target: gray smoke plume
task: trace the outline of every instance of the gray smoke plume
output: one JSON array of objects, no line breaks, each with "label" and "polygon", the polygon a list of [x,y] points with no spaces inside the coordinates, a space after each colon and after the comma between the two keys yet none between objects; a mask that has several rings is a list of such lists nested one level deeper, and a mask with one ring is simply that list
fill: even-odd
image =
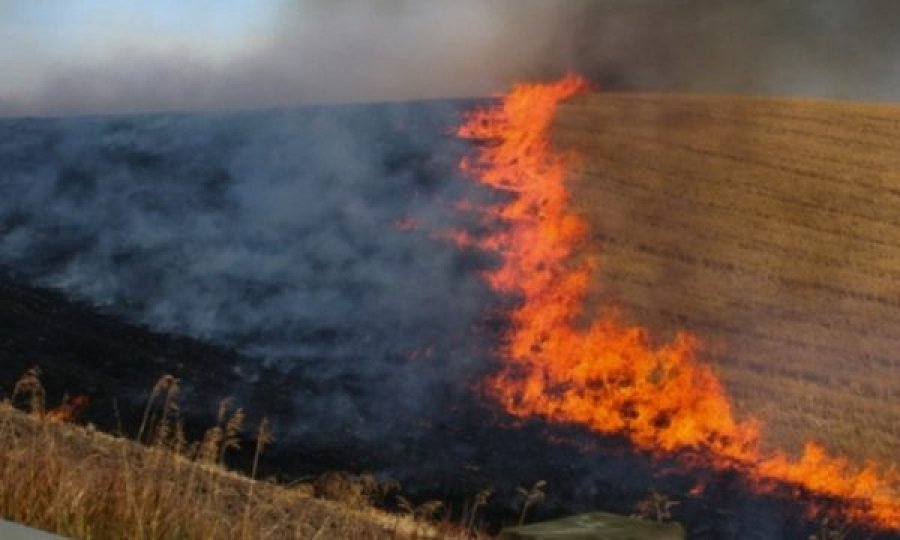
[{"label": "gray smoke plume", "polygon": [[570,66],[583,70],[607,89],[805,96],[857,100],[900,100],[900,65],[896,62],[900,41],[894,27],[900,18],[900,4],[886,0],[847,2],[840,0],[809,1],[773,0],[738,1],[702,0],[674,0],[666,2],[620,2],[621,9],[608,9],[596,2],[582,2],[568,32]]},{"label": "gray smoke plume", "polygon": [[[793,95],[865,100],[900,100],[900,67],[895,60],[900,49],[895,28],[900,16],[900,4],[889,0],[740,0],[463,0],[427,3],[410,0],[285,1],[257,42],[226,58],[213,61],[191,51],[130,48],[103,61],[74,60],[49,66],[37,89],[23,94],[0,82],[0,115],[215,109],[330,102],[356,102],[488,95],[504,91],[512,81],[553,78],[575,70],[610,90],[675,91]],[[17,61],[27,65],[34,49],[18,47]]]},{"label": "gray smoke plume", "polygon": [[110,312],[161,331],[190,336],[238,350],[250,360],[240,369],[249,383],[263,368],[307,381],[292,387],[306,419],[331,429],[375,430],[375,437],[406,412],[445,406],[436,399],[436,388],[465,392],[488,367],[477,330],[491,297],[478,273],[486,262],[440,238],[444,233],[473,225],[453,205],[464,198],[477,203],[486,195],[456,171],[464,146],[448,132],[461,120],[453,103],[424,104],[344,107],[225,115],[170,115],[54,120],[8,120],[0,122],[0,265],[39,285],[58,289]]}]

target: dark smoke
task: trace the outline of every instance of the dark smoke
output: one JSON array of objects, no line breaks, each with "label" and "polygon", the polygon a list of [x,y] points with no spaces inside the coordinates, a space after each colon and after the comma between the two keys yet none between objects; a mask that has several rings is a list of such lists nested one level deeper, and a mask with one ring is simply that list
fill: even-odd
[{"label": "dark smoke", "polygon": [[[900,72],[896,60],[900,45],[895,28],[900,16],[900,4],[889,0],[541,0],[466,0],[424,3],[407,0],[343,0],[339,1],[286,1],[254,44],[224,60],[212,61],[195,52],[133,48],[102,62],[79,59],[49,64],[37,89],[22,95],[0,85],[0,115],[215,109],[331,102],[362,102],[488,95],[504,91],[512,81],[555,78],[572,69],[612,90],[791,95],[860,100],[900,100]],[[26,64],[31,52],[23,46],[20,60]]]},{"label": "dark smoke", "polygon": [[598,2],[583,2],[567,34],[570,38],[567,46],[572,67],[591,76],[607,89],[624,90],[808,96],[841,99],[890,101],[900,99],[900,69],[895,61],[900,45],[895,28],[900,16],[900,4],[886,0],[840,1],[749,0],[735,1],[703,0],[675,0],[664,2],[619,2],[620,8],[611,9]]}]

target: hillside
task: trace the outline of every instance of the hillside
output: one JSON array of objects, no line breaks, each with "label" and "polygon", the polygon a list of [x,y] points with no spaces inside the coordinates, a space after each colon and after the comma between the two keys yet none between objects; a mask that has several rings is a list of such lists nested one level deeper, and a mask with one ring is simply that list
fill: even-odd
[{"label": "hillside", "polygon": [[[368,538],[450,537],[437,533],[431,525],[399,514],[387,514],[370,506],[371,493],[361,480],[334,474],[326,486],[322,477],[314,484],[304,483],[283,484],[251,478],[224,468],[220,456],[239,444],[231,427],[221,432],[209,431],[199,446],[185,442],[178,428],[160,431],[163,421],[154,428],[153,442],[148,446],[103,432],[54,420],[54,412],[41,416],[18,411],[5,400],[0,403],[0,517],[74,538]],[[230,427],[237,416],[230,417]]]},{"label": "hillside", "polygon": [[239,388],[240,380],[233,368],[242,359],[238,354],[191,339],[164,334],[124,322],[81,303],[74,302],[51,290],[29,286],[9,277],[1,277],[0,282],[0,324],[4,330],[0,342],[0,395],[7,397],[14,384],[26,369],[37,367],[43,372],[42,382],[46,388],[48,406],[56,406],[64,394],[89,396],[90,402],[82,418],[112,432],[124,426],[131,432],[140,420],[140,414],[150,389],[161,376],[168,373],[181,378],[187,386],[183,389],[184,414],[191,424],[205,425],[212,421],[218,402]]},{"label": "hillside", "polygon": [[572,183],[573,199],[590,223],[590,247],[602,256],[594,294],[596,300],[624,307],[626,313],[664,339],[678,329],[692,330],[704,341],[704,357],[714,365],[734,400],[738,414],[759,416],[767,425],[767,443],[796,450],[807,437],[820,440],[834,451],[857,457],[895,461],[900,449],[900,281],[900,106],[756,98],[591,94],[573,99],[562,107],[555,124],[555,143],[578,152],[585,160],[578,180]]}]

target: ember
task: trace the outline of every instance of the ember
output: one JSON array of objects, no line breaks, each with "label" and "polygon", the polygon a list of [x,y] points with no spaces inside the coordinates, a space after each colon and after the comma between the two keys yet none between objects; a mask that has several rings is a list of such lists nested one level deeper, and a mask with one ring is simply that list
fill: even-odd
[{"label": "ember", "polygon": [[85,395],[78,395],[71,397],[66,395],[59,406],[46,412],[46,419],[51,421],[62,422],[75,422],[87,407],[90,401],[89,397]]}]

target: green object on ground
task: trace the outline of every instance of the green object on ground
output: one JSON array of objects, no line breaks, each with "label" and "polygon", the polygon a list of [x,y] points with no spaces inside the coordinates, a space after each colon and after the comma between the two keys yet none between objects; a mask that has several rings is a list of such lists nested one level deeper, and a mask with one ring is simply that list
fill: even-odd
[{"label": "green object on ground", "polygon": [[498,540],[684,540],[685,535],[681,526],[675,522],[660,523],[603,512],[593,512],[555,520],[504,529]]}]

